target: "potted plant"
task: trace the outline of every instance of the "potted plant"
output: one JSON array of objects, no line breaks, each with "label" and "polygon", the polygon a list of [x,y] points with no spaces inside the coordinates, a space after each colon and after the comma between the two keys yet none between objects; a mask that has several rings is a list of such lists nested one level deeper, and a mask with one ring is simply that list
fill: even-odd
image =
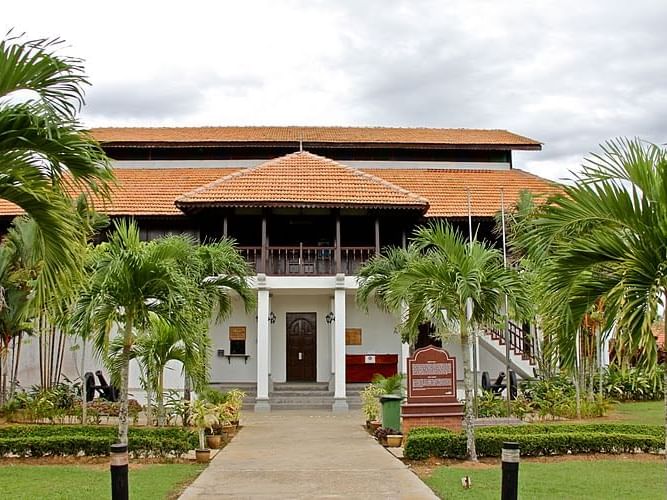
[{"label": "potted plant", "polygon": [[400,447],[402,443],[402,439],[403,437],[400,431],[397,431],[393,429],[388,429],[388,433],[386,437],[387,447]]},{"label": "potted plant", "polygon": [[[371,429],[371,422],[375,421],[377,422],[380,412],[379,396],[383,395],[382,388],[375,384],[369,384],[361,391],[360,395],[362,402],[362,412],[364,413],[366,420],[366,427],[373,431],[376,429]],[[378,424],[376,428],[379,427],[379,421]]]},{"label": "potted plant", "polygon": [[227,394],[227,403],[229,403],[231,411],[230,422],[233,426],[238,427],[239,422],[240,418],[240,414],[246,393],[239,389],[231,389]]},{"label": "potted plant", "polygon": [[192,420],[199,432],[199,444],[200,448],[196,450],[196,458],[198,463],[207,463],[210,459],[210,448],[206,448],[206,442],[205,433],[206,429],[212,430],[213,426],[218,423],[215,407],[200,400],[196,400],[192,406]]}]

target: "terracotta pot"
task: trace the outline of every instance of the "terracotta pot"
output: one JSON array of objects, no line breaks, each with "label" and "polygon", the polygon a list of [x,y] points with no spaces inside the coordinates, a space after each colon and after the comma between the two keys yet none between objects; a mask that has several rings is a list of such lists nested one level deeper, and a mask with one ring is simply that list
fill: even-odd
[{"label": "terracotta pot", "polygon": [[212,449],[216,449],[220,448],[222,437],[220,434],[215,434],[213,435],[207,435],[206,438],[207,446]]},{"label": "terracotta pot", "polygon": [[371,421],[370,424],[370,430],[374,433],[377,429],[381,427],[381,422],[377,421]]},{"label": "terracotta pot", "polygon": [[401,435],[388,435],[386,438],[388,448],[389,447],[400,447],[401,445],[403,436]]},{"label": "terracotta pot", "polygon": [[210,460],[210,449],[202,449],[204,450],[197,449],[196,451],[195,449],[197,463],[208,463]]}]

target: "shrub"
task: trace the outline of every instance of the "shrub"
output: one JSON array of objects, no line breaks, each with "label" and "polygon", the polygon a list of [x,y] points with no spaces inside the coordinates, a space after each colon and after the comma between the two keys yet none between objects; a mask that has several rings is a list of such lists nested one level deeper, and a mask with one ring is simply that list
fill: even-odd
[{"label": "shrub", "polygon": [[[608,425],[548,425],[498,426],[476,429],[476,448],[479,456],[500,457],[503,441],[518,441],[522,456],[542,456],[585,453],[633,453],[639,451],[649,453],[659,453],[664,447],[664,430],[659,426],[651,426],[620,424]],[[411,459],[424,459],[430,457],[464,457],[466,452],[466,439],[463,433],[442,432],[432,431],[421,433],[410,432],[406,438],[405,449],[405,457]]]},{"label": "shrub", "polygon": [[[94,426],[28,425],[16,425],[12,426],[0,427],[0,457],[10,453],[22,456],[66,455],[84,454],[90,456],[108,455],[110,446],[117,441],[117,431],[116,427]],[[196,447],[197,441],[196,433],[182,428],[163,428],[157,429],[129,428],[128,445],[131,454],[135,456],[179,456]]]},{"label": "shrub", "polygon": [[[639,367],[620,367],[616,365],[610,365],[603,375],[603,392],[605,396],[624,401],[627,400],[656,400],[663,398],[664,368],[663,364],[650,369]],[[596,379],[594,386],[597,390],[599,386],[599,379],[596,375]]]},{"label": "shrub", "polygon": [[369,384],[360,392],[360,396],[362,403],[362,409],[367,421],[373,421],[379,418],[381,410],[381,406],[378,398],[384,394],[384,389],[378,385],[374,384]]}]

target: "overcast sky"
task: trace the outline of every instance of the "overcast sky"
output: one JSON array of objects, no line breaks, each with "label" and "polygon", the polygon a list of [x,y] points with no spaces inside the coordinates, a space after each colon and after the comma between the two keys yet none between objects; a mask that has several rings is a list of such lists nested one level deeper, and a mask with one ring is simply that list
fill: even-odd
[{"label": "overcast sky", "polygon": [[515,154],[515,166],[556,180],[567,176],[598,143],[616,136],[637,136],[659,143],[667,142],[667,0],[450,1],[322,1],[152,2],[139,0],[106,2],[62,1],[3,2],[0,27],[26,32],[30,37],[59,36],[67,40],[69,54],[84,57],[92,85],[82,117],[88,126],[233,125],[344,125],[503,128],[544,142],[544,151]]}]

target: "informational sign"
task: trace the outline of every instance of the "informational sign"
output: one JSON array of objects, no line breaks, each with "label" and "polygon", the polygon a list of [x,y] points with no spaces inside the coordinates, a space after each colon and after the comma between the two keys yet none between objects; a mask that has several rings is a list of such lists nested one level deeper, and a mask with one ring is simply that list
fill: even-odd
[{"label": "informational sign", "polygon": [[375,364],[376,362],[376,356],[374,355],[365,355],[365,363],[368,364]]},{"label": "informational sign", "polygon": [[229,340],[241,340],[246,341],[246,326],[229,326]]},{"label": "informational sign", "polygon": [[408,359],[408,403],[446,401],[456,400],[456,359],[450,356],[445,350],[432,346],[415,351],[413,356]]},{"label": "informational sign", "polygon": [[362,328],[346,328],[346,345],[362,345]]}]

